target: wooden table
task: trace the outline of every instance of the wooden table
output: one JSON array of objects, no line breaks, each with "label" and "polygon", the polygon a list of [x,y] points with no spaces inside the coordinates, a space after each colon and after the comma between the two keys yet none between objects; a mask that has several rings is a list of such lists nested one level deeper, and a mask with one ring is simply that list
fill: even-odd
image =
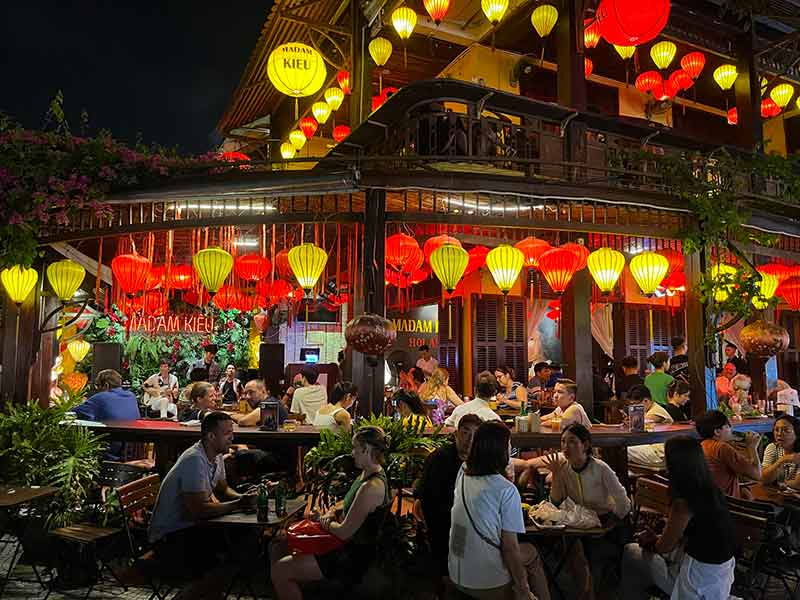
[{"label": "wooden table", "polygon": [[42,498],[52,496],[58,492],[58,488],[47,486],[35,486],[31,487],[23,486],[0,486],[0,509],[8,509]]},{"label": "wooden table", "polygon": [[224,525],[266,528],[280,526],[299,512],[305,509],[308,501],[303,497],[287,500],[287,506],[286,515],[279,517],[273,512],[269,512],[269,519],[265,522],[257,520],[257,512],[246,512],[238,511],[203,521],[203,525]]},{"label": "wooden table", "polygon": [[790,507],[800,509],[800,492],[796,491],[790,491],[782,492],[777,486],[771,485],[766,485],[757,482],[749,487],[754,500],[765,502],[783,507]]}]

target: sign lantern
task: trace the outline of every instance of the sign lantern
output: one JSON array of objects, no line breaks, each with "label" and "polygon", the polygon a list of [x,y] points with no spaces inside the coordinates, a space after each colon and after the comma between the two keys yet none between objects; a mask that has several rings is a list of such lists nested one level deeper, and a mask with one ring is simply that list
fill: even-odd
[{"label": "sign lantern", "polygon": [[[278,91],[295,99],[312,95],[321,89],[325,82],[327,74],[324,60],[320,53],[311,47],[300,43],[288,43],[279,46],[269,54],[267,66],[267,74],[270,81]],[[295,110],[298,104],[295,100]]]},{"label": "sign lantern", "polygon": [[603,38],[611,44],[624,46],[639,45],[655,38],[663,29],[669,19],[670,11],[670,0],[602,0],[597,8],[596,15]]}]

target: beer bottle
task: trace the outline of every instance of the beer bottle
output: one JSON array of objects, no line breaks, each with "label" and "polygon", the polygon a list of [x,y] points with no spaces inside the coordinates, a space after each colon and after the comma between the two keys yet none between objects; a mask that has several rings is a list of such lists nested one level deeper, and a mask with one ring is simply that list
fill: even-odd
[{"label": "beer bottle", "polygon": [[257,500],[257,518],[258,522],[268,522],[268,510],[269,504],[267,488],[264,484],[261,484],[258,489]]},{"label": "beer bottle", "polygon": [[287,493],[286,486],[283,481],[279,481],[274,490],[275,506],[275,512],[278,517],[284,517],[286,514],[286,495]]}]

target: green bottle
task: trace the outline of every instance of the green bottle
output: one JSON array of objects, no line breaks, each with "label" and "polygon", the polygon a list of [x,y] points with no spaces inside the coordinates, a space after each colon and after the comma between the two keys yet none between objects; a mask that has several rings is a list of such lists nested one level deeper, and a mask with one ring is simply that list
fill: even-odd
[{"label": "green bottle", "polygon": [[278,517],[282,517],[286,516],[287,509],[286,502],[286,486],[283,481],[279,481],[274,490],[275,506],[275,512]]},{"label": "green bottle", "polygon": [[258,522],[268,522],[268,509],[269,505],[268,494],[266,486],[262,484],[258,487],[257,502],[257,518]]}]

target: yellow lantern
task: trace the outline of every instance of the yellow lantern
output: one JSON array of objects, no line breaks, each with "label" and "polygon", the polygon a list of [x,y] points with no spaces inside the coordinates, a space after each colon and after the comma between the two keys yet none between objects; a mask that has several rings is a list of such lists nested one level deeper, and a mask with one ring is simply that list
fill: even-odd
[{"label": "yellow lantern", "polygon": [[67,348],[69,353],[76,363],[80,363],[87,355],[91,347],[90,343],[82,339],[77,339],[68,343]]},{"label": "yellow lantern", "polygon": [[3,269],[0,273],[0,278],[6,291],[13,302],[19,306],[24,302],[34,288],[38,280],[38,274],[36,270],[32,268],[26,268],[19,265],[15,265],[11,267]]},{"label": "yellow lantern", "polygon": [[309,294],[321,275],[327,262],[328,256],[326,251],[311,243],[304,243],[289,250],[288,259],[292,271],[301,287]]},{"label": "yellow lantern", "polygon": [[524,256],[523,252],[516,248],[507,244],[503,244],[489,251],[486,257],[486,264],[497,286],[504,295],[508,294],[515,283],[524,264]]},{"label": "yellow lantern", "polygon": [[787,106],[794,94],[794,90],[793,86],[787,83],[776,85],[770,92],[770,97],[779,107],[784,108]]},{"label": "yellow lantern", "polygon": [[655,252],[643,252],[634,256],[630,263],[630,270],[632,275],[637,283],[643,294],[648,296],[653,294],[659,285],[667,275],[669,268],[669,260],[664,256]]},{"label": "yellow lantern", "polygon": [[388,39],[381,37],[375,37],[370,43],[368,48],[370,55],[377,66],[384,66],[391,56],[393,48],[391,43]]},{"label": "yellow lantern", "polygon": [[298,43],[288,43],[277,47],[269,54],[267,66],[267,76],[276,89],[282,93],[294,98],[305,97],[313,94],[320,90],[325,82],[327,74],[323,57],[312,47]]},{"label": "yellow lantern", "polygon": [[392,24],[402,41],[410,37],[416,25],[417,20],[417,16],[414,10],[406,6],[403,6],[396,9],[391,16]]},{"label": "yellow lantern", "polygon": [[540,37],[544,38],[550,34],[558,19],[558,10],[553,5],[545,4],[537,7],[533,12],[531,16],[531,21],[534,28]]},{"label": "yellow lantern", "polygon": [[759,295],[753,298],[752,299],[752,303],[755,308],[762,310],[768,308],[770,299],[774,297],[779,284],[779,280],[777,276],[772,274],[759,271],[761,278],[760,282],[758,283]]},{"label": "yellow lantern", "polygon": [[453,293],[458,283],[465,271],[469,261],[469,253],[461,247],[453,244],[445,243],[431,253],[429,261],[434,273],[448,293]]},{"label": "yellow lantern", "polygon": [[82,283],[86,273],[84,267],[73,261],[68,259],[64,259],[48,265],[46,272],[48,281],[59,299],[64,303],[69,301],[74,295]]},{"label": "yellow lantern", "polygon": [[289,141],[292,145],[297,151],[301,150],[304,146],[306,142],[306,136],[301,130],[297,129],[290,132],[289,137]]},{"label": "yellow lantern", "polygon": [[603,247],[589,254],[587,258],[587,265],[596,284],[602,293],[606,295],[610,293],[616,284],[624,268],[625,263],[625,259],[622,253],[607,247]]},{"label": "yellow lantern", "polygon": [[313,103],[311,109],[312,113],[317,121],[321,124],[326,123],[331,113],[331,107],[327,102],[323,101]]},{"label": "yellow lantern", "polygon": [[502,19],[508,8],[509,0],[481,0],[481,7],[483,12],[492,25],[496,26]]},{"label": "yellow lantern", "polygon": [[626,46],[618,45],[614,44],[613,46],[622,59],[627,60],[631,58],[636,50],[636,46]]},{"label": "yellow lantern", "polygon": [[232,269],[234,260],[232,256],[224,250],[218,247],[214,247],[201,250],[192,259],[193,265],[203,285],[208,291],[213,296],[223,284]]},{"label": "yellow lantern", "polygon": [[650,54],[653,61],[659,69],[667,69],[674,58],[677,50],[676,45],[670,41],[662,41],[655,44],[651,47]]},{"label": "yellow lantern", "polygon": [[337,87],[331,87],[326,90],[324,94],[324,98],[327,103],[330,107],[332,112],[337,111],[341,106],[343,102],[344,98],[344,91]]},{"label": "yellow lantern", "polygon": [[735,65],[729,64],[723,64],[713,72],[713,77],[716,82],[723,91],[731,88],[738,77],[738,73]]},{"label": "yellow lantern", "polygon": [[[713,280],[718,281],[726,278],[735,276],[736,272],[736,268],[727,264],[719,264],[719,263],[712,266],[711,271],[711,276]],[[721,286],[714,294],[714,300],[717,302],[724,302],[729,296],[734,286],[730,282]]]},{"label": "yellow lantern", "polygon": [[296,150],[294,145],[290,142],[283,142],[280,146],[280,153],[282,158],[286,160],[293,159],[295,156]]}]

